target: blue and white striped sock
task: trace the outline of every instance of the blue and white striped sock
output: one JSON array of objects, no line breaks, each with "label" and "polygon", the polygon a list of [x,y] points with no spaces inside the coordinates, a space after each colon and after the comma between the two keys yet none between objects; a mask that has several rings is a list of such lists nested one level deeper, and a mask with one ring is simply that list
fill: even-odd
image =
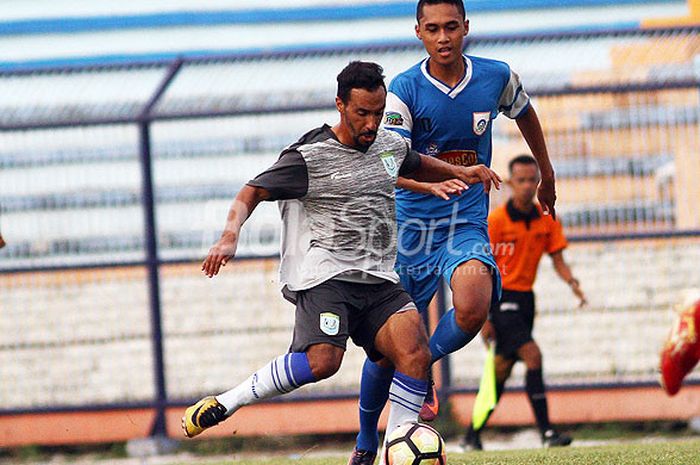
[{"label": "blue and white striped sock", "polygon": [[317,381],[311,370],[306,353],[288,353],[274,359],[264,367],[253,374],[245,381],[229,391],[216,396],[217,400],[227,409],[227,417],[243,406],[256,403],[265,399],[288,393],[306,384]]},{"label": "blue and white striped sock", "polygon": [[416,379],[396,371],[393,378],[389,393],[389,398],[391,405],[387,427],[387,435],[395,428],[407,421],[417,421],[422,406],[428,389],[428,381]]}]

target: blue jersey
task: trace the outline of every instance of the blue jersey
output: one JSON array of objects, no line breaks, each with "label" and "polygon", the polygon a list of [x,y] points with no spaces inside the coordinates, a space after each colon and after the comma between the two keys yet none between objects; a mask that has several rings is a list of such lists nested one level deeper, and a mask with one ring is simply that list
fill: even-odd
[{"label": "blue jersey", "polygon": [[[465,67],[465,77],[452,89],[429,74],[429,59],[424,60],[394,78],[389,87],[383,126],[395,130],[409,140],[413,149],[426,155],[433,156],[453,164],[468,166],[479,164],[491,166],[492,148],[492,121],[500,112],[511,118],[516,118],[525,112],[529,105],[529,97],[523,89],[519,78],[506,63],[494,60],[464,55]],[[476,223],[486,228],[488,211],[488,196],[484,195],[483,184],[477,184],[447,201],[428,194],[421,194],[402,189],[398,189],[396,197],[398,222],[405,227],[444,226],[451,224]]]}]

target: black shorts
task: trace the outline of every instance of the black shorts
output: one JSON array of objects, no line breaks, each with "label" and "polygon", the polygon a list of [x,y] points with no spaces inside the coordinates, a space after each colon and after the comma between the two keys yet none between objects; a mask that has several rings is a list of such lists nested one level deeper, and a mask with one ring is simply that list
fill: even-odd
[{"label": "black shorts", "polygon": [[532,291],[527,292],[513,291],[503,289],[500,302],[492,307],[490,311],[490,318],[496,333],[496,353],[506,358],[517,359],[517,350],[525,344],[533,340],[532,333],[534,323],[535,311],[534,295]]},{"label": "black shorts", "polygon": [[388,282],[377,284],[364,284],[333,280],[329,280],[315,287],[297,292],[295,298],[286,293],[285,297],[296,305],[294,332],[290,352],[304,352],[309,346],[320,343],[328,343],[345,349],[348,337],[352,338],[353,342],[364,349],[370,359],[375,361],[384,357],[374,347],[374,341],[377,333],[391,315],[398,311],[416,308],[411,298],[400,284]]}]

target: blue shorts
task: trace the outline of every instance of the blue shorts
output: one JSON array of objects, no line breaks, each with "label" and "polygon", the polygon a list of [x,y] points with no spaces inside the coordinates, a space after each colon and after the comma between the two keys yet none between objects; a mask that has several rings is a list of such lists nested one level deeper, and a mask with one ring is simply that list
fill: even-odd
[{"label": "blue shorts", "polygon": [[425,311],[437,290],[442,277],[450,285],[454,270],[465,262],[474,259],[479,260],[492,270],[493,282],[492,301],[494,305],[499,301],[501,292],[501,277],[493,257],[486,227],[464,224],[451,227],[427,230],[401,228],[399,234],[399,243],[396,268],[404,288],[412,298],[421,312]]}]

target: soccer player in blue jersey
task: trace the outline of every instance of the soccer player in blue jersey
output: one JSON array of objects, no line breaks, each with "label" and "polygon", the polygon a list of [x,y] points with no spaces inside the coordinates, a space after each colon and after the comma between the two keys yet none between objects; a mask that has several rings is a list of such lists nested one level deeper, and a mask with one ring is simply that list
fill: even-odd
[{"label": "soccer player in blue jersey", "polygon": [[[397,76],[390,85],[383,126],[396,131],[409,141],[414,150],[460,166],[491,165],[492,139],[492,120],[502,113],[515,121],[541,169],[541,182],[538,189],[538,198],[545,214],[554,214],[555,195],[554,176],[538,117],[516,74],[503,62],[463,54],[463,42],[469,31],[469,23],[462,0],[419,0],[417,7],[416,35],[423,43],[429,57]],[[451,286],[454,307],[442,317],[430,339],[431,357],[434,362],[466,345],[479,331],[486,319],[490,305],[500,297],[500,276],[490,249],[487,222],[489,199],[480,185],[463,190],[448,182],[432,184],[399,179],[397,195],[397,215],[400,240],[397,267],[401,281],[421,311],[425,312],[442,278]],[[394,369],[387,363],[367,361],[363,367],[360,398],[360,431],[349,465],[372,465],[379,445],[377,425],[380,414],[387,400]],[[421,411],[421,419],[430,420],[437,414],[437,398],[432,389]]]}]

